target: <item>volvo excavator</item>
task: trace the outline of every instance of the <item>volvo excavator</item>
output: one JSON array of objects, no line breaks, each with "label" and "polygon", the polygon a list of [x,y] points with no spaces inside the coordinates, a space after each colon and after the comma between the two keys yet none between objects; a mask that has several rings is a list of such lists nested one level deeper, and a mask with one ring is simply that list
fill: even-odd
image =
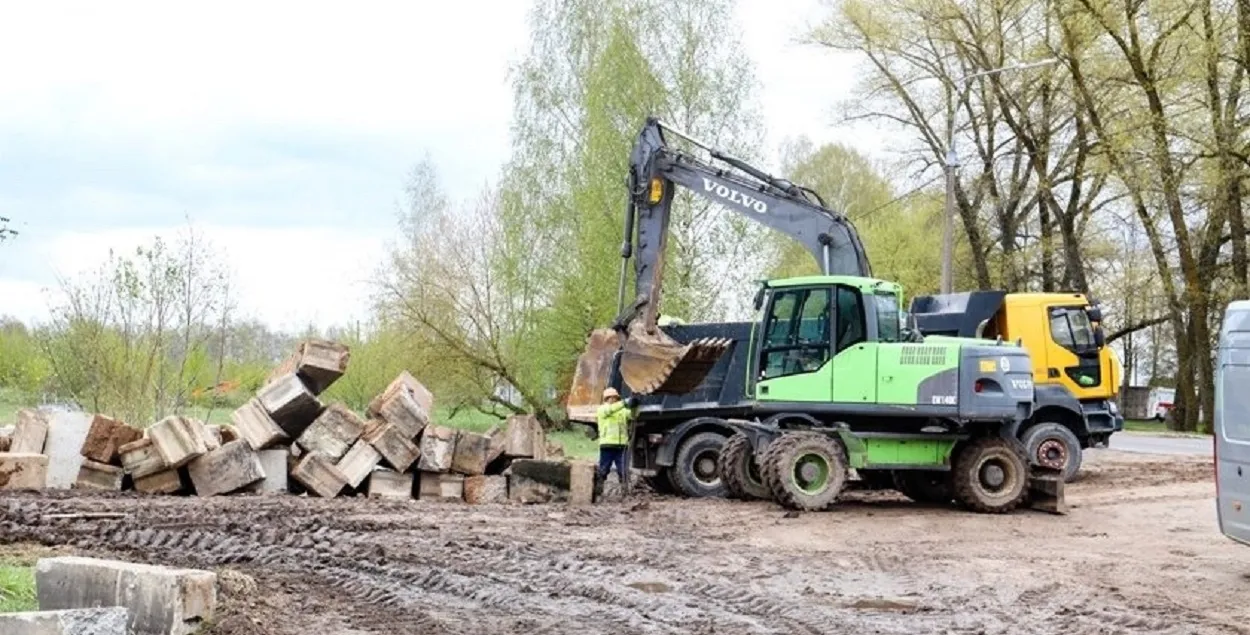
[{"label": "volvo excavator", "polygon": [[[957,501],[976,512],[1008,512],[1032,497],[1033,504],[1055,512],[1062,506],[1062,481],[1050,467],[1031,473],[1017,430],[1032,413],[1034,392],[1029,352],[1010,342],[923,335],[902,325],[902,290],[896,283],[873,278],[864,248],[850,220],[829,209],[816,191],[768,174],[654,118],[647,119],[631,154],[617,319],[611,328],[594,331],[577,366],[567,405],[570,420],[592,424],[602,389],[608,386],[639,397],[641,406],[628,461],[656,486],[698,496],[720,487],[739,497],[767,498],[792,509],[819,510],[833,505],[853,469],[860,481],[894,488],[919,501]],[[661,283],[673,199],[678,186],[784,233],[806,247],[823,274],[763,282],[755,299],[756,321],[743,323],[700,324],[659,327]],[[669,146],[666,135],[682,138],[724,167]],[[634,261],[635,297],[625,302],[629,258]]]}]

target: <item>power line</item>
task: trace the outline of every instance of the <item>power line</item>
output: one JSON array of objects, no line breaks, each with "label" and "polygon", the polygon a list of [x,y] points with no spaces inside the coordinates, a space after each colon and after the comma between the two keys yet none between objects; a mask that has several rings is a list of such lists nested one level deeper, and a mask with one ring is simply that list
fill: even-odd
[{"label": "power line", "polygon": [[945,177],[944,173],[939,175],[883,204],[851,219],[853,222],[861,220],[880,210],[890,206],[918,193],[940,179]]}]

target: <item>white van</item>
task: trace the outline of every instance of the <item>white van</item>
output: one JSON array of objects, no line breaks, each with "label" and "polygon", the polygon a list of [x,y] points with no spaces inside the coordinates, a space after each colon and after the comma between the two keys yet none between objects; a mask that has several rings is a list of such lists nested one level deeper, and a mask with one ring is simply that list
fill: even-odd
[{"label": "white van", "polygon": [[1221,532],[1230,539],[1250,545],[1250,301],[1243,300],[1230,303],[1226,308],[1220,335],[1216,361],[1214,422],[1214,452],[1217,495],[1217,517]]}]

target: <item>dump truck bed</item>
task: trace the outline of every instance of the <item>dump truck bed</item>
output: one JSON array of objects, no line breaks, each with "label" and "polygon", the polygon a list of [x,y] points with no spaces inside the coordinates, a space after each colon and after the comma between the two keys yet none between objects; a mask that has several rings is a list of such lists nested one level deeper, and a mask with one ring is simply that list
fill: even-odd
[{"label": "dump truck bed", "polygon": [[[652,421],[667,419],[687,419],[694,416],[724,416],[746,412],[752,404],[746,393],[749,343],[753,324],[749,322],[732,322],[728,323],[706,323],[660,327],[670,336],[683,344],[702,337],[728,338],[732,342],[704,379],[693,391],[681,395],[665,394],[644,395],[640,397],[639,421]],[[614,368],[611,383],[625,396],[629,395],[628,387],[620,381],[619,370]]]}]

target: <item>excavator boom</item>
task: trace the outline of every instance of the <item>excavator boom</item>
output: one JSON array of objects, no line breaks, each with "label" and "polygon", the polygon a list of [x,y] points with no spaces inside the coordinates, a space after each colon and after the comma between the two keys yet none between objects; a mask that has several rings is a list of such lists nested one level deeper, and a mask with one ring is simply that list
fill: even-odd
[{"label": "excavator boom", "polygon": [[[631,154],[620,291],[620,312],[612,328],[593,331],[577,366],[568,404],[571,417],[598,404],[601,391],[610,383],[614,357],[619,354],[619,373],[632,392],[640,394],[660,393],[679,394],[695,390],[731,342],[725,339],[707,339],[681,344],[664,333],[658,325],[661,285],[673,198],[677,185],[794,238],[808,249],[824,273],[867,276],[871,273],[865,251],[852,224],[844,216],[826,208],[816,192],[772,176],[738,158],[732,157],[651,117],[641,130]],[[665,142],[666,131],[706,150],[711,158],[727,164],[727,168],[675,150]],[[626,306],[625,285],[628,261],[637,250],[634,264],[635,298]]]}]

